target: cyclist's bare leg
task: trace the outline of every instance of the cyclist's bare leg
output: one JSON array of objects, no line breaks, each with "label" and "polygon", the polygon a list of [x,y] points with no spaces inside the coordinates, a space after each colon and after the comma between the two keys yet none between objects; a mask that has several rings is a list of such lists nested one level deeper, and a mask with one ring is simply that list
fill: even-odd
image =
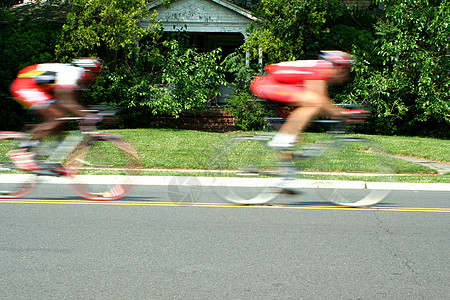
[{"label": "cyclist's bare leg", "polygon": [[32,139],[41,140],[50,134],[59,132],[62,128],[63,122],[55,119],[66,116],[67,112],[60,107],[56,102],[49,105],[49,106],[38,111],[43,120],[43,122],[35,126],[31,131],[33,135]]},{"label": "cyclist's bare leg", "polygon": [[85,108],[76,101],[77,96],[76,93],[78,92],[70,88],[60,88],[54,93],[58,101],[52,103],[48,106],[38,111],[42,118],[43,118],[43,122],[32,129],[33,135],[33,139],[41,140],[41,139],[50,134],[60,132],[62,129],[63,122],[57,119],[64,117],[68,114],[72,113],[79,117],[86,117],[87,113],[82,110]]},{"label": "cyclist's bare leg", "polygon": [[334,118],[341,118],[341,109],[333,105],[333,104],[330,98],[324,94],[311,90],[305,90],[295,95],[293,103],[294,109],[281,127],[278,132],[269,144],[270,147],[282,148],[291,147],[297,140],[300,133],[304,131],[314,117],[320,114],[325,114]]},{"label": "cyclist's bare leg", "polygon": [[340,117],[340,109],[333,105],[330,98],[313,91],[305,91],[296,95],[294,105],[296,108],[291,113],[286,121],[278,132],[282,134],[297,135],[301,132],[303,132],[313,118],[320,114],[325,114],[331,117]]},{"label": "cyclist's bare leg", "polygon": [[320,107],[308,106],[299,106],[292,111],[287,119],[278,132],[282,134],[297,135],[305,129],[313,117],[320,113],[321,110]]}]

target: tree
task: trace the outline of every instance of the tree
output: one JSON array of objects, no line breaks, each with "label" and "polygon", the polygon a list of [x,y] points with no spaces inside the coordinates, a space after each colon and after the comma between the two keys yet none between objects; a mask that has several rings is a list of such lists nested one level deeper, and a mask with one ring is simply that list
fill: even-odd
[{"label": "tree", "polygon": [[152,114],[166,114],[178,117],[180,113],[191,110],[197,111],[202,109],[218,95],[218,86],[224,83],[224,73],[218,63],[220,59],[220,48],[206,53],[197,53],[194,48],[183,49],[176,40],[166,41],[159,45],[152,42],[145,42],[142,47],[139,60],[131,66],[121,66],[116,69],[108,69],[97,84],[93,88],[93,92],[90,96],[93,102],[107,102],[107,104],[126,108],[126,114],[132,116],[127,123],[142,127],[145,122],[145,115],[148,111]]},{"label": "tree", "polygon": [[[56,48],[56,53],[58,57],[64,60],[77,56],[102,56],[105,60],[117,63],[120,61],[125,62],[138,56],[138,41],[147,36],[153,34],[158,34],[160,27],[156,22],[151,22],[148,28],[141,28],[139,23],[142,18],[148,18],[150,13],[146,6],[146,0],[112,0],[108,1],[98,0],[72,0],[75,7],[74,11],[70,13],[67,18],[67,24],[64,25],[61,39]],[[154,21],[156,14],[154,14],[150,18]]]},{"label": "tree", "polygon": [[316,57],[320,49],[320,37],[329,32],[329,25],[333,20],[343,13],[344,9],[339,0],[314,0],[310,1],[298,0],[261,0],[260,4],[254,12],[257,17],[261,20],[260,28],[252,28],[250,37],[245,43],[246,49],[250,51],[256,59],[260,50],[266,55],[267,63],[282,61],[293,60],[309,57]]},{"label": "tree", "polygon": [[382,63],[382,68],[374,68],[368,63],[364,64],[357,79],[357,84],[360,88],[353,91],[353,97],[368,100],[373,103],[379,116],[378,123],[378,128],[383,129],[384,133],[407,134],[429,134],[433,132],[436,135],[448,137],[450,126],[450,85],[449,81],[450,59],[450,0],[388,0],[386,4],[386,17],[380,20],[376,27],[379,38],[377,42],[378,54]]}]

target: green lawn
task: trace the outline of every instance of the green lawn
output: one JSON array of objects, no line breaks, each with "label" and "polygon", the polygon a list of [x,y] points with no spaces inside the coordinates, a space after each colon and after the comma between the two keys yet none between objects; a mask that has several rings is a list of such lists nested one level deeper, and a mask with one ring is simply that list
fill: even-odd
[{"label": "green lawn", "polygon": [[370,136],[371,139],[380,143],[392,154],[422,158],[440,162],[450,163],[450,140],[443,140],[430,138],[408,137],[400,137],[396,136],[392,137],[386,136]]},{"label": "green lawn", "polygon": [[[141,154],[144,167],[151,170],[145,171],[145,175],[202,175],[202,172],[193,172],[189,170],[203,170],[207,168],[212,153],[229,138],[244,133],[240,132],[226,133],[213,133],[184,130],[164,129],[128,129],[124,130],[108,130],[122,136],[127,140],[133,143]],[[368,139],[373,140],[383,145],[389,154],[423,158],[443,162],[450,162],[450,141],[430,138],[404,137],[374,136],[359,135]],[[450,174],[444,175],[438,175],[435,171],[425,167],[416,165],[402,160],[397,161],[402,174],[397,180],[407,182],[450,182]],[[311,142],[324,138],[324,134],[310,133],[304,133],[304,141]],[[371,163],[368,163],[368,171]]]}]

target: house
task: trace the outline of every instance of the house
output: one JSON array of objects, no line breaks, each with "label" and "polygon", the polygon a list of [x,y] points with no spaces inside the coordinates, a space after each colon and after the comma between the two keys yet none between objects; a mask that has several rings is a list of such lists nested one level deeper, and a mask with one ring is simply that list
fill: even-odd
[{"label": "house", "polygon": [[[165,32],[176,32],[183,31],[188,33],[192,42],[200,52],[205,52],[220,48],[224,57],[234,52],[248,37],[247,30],[250,24],[259,20],[253,16],[251,12],[228,1],[222,0],[179,0],[167,6],[163,5],[161,0],[157,0],[149,3],[147,7],[152,10],[156,10],[158,14],[157,20],[161,22]],[[220,94],[217,100],[219,104],[224,103],[226,98],[233,93],[232,89],[228,86],[220,86]],[[142,26],[147,27],[149,21],[144,19],[141,23]],[[258,62],[262,65],[262,55]],[[247,59],[250,55],[246,53]]]},{"label": "house", "polygon": [[[257,21],[257,18],[253,16],[251,12],[226,0],[179,0],[167,6],[163,5],[162,0],[158,0],[149,3],[147,8],[158,11],[157,20],[161,21],[165,32],[176,32],[183,31],[188,32],[193,42],[200,51],[210,51],[220,47],[225,55],[232,53],[248,38],[247,29],[250,24]],[[142,26],[148,26],[148,20],[141,21]]]}]

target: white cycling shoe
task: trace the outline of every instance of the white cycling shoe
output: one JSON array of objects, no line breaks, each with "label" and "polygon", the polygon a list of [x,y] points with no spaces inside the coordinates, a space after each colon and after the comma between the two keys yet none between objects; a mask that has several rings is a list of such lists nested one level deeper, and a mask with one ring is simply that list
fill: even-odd
[{"label": "white cycling shoe", "polygon": [[296,135],[284,134],[277,134],[266,144],[270,147],[279,150],[291,150],[294,146],[297,141],[297,137]]}]

